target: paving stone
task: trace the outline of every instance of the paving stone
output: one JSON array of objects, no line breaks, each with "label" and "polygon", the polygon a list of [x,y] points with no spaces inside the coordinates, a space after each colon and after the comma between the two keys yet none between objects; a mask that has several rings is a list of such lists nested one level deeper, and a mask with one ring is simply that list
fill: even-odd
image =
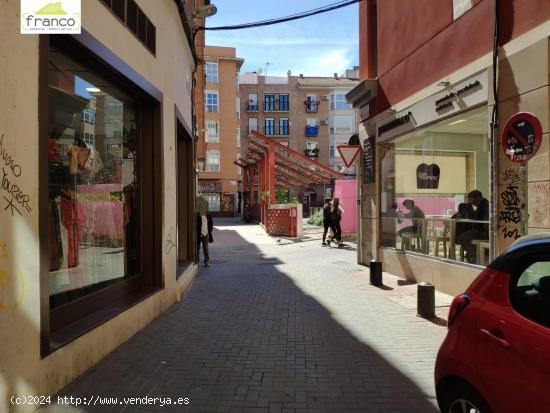
[{"label": "paving stone", "polygon": [[[415,285],[401,285],[395,277],[384,273],[384,280],[393,290],[383,290],[369,285],[368,269],[357,265],[354,243],[345,249],[322,248],[319,241],[320,233],[305,227],[313,242],[297,243],[267,236],[257,225],[245,225],[234,219],[215,219],[215,243],[211,245],[212,267],[201,269],[201,274],[179,304],[174,306],[62,391],[60,395],[85,395],[140,397],[190,397],[190,406],[121,406],[106,408],[79,406],[75,412],[131,412],[135,411],[190,412],[331,412],[436,412],[433,372],[436,352],[446,333],[445,327],[418,318],[410,304],[415,292]],[[445,306],[450,297],[438,294],[438,305]]]}]

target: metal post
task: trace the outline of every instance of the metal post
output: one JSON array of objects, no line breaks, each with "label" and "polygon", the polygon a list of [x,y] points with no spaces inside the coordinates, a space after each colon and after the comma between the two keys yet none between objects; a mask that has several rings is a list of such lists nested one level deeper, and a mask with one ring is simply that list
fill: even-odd
[{"label": "metal post", "polygon": [[382,278],[382,262],[374,260],[372,260],[369,265],[370,273],[370,284],[375,286],[379,286],[383,285]]},{"label": "metal post", "polygon": [[422,318],[431,319],[435,318],[435,288],[432,284],[425,282],[420,282],[417,287],[417,315]]}]

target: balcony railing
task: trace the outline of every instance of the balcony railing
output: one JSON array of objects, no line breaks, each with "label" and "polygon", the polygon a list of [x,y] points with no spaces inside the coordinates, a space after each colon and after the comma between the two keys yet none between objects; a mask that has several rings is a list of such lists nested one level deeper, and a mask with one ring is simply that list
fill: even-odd
[{"label": "balcony railing", "polygon": [[306,112],[317,112],[318,110],[319,102],[306,100],[304,103],[305,103],[306,107]]},{"label": "balcony railing", "polygon": [[312,149],[305,149],[304,152],[305,156],[309,157],[310,158],[315,158],[315,159],[319,158],[319,150],[318,148],[314,148]]},{"label": "balcony railing", "polygon": [[318,126],[306,126],[305,131],[306,138],[307,137],[317,137],[318,135]]},{"label": "balcony railing", "polygon": [[258,104],[248,104],[247,109],[247,111],[256,111],[254,112],[258,111]]}]

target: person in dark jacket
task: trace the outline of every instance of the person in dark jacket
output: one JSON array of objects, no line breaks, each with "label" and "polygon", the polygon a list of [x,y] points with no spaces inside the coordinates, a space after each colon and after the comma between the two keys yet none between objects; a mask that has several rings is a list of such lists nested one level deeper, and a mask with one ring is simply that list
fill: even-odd
[{"label": "person in dark jacket", "polygon": [[[333,231],[334,237],[336,241],[339,248],[343,248],[342,238],[341,233],[342,235],[341,226],[341,220],[344,212],[342,207],[340,205],[338,197],[332,200],[330,211],[331,221],[331,230]],[[327,245],[331,246],[330,245],[331,240],[329,240]]]},{"label": "person in dark jacket", "polygon": [[324,228],[322,240],[322,246],[327,246],[326,240],[327,232],[331,225],[331,214],[330,210],[331,210],[330,198],[326,198],[328,199],[325,199],[325,204],[322,209],[323,217],[323,224]]},{"label": "person in dark jacket", "polygon": [[203,213],[199,212],[196,213],[197,249],[197,253],[200,261],[200,247],[202,243],[204,260],[204,264],[206,267],[210,267],[209,260],[209,244],[214,242],[212,234],[213,226],[213,221],[212,216],[208,213],[203,211]]},{"label": "person in dark jacket", "polygon": [[468,203],[472,205],[475,209],[472,215],[471,219],[480,222],[472,224],[471,228],[458,236],[457,241],[463,248],[466,253],[467,261],[471,263],[477,263],[476,250],[475,246],[472,243],[473,240],[489,240],[489,229],[487,221],[489,220],[489,201],[485,198],[479,190],[474,190],[467,194]]}]

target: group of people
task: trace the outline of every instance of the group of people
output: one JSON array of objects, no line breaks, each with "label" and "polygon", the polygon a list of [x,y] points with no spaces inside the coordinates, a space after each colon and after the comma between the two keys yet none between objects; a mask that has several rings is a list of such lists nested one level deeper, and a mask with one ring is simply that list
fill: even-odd
[{"label": "group of people", "polygon": [[[330,246],[331,242],[335,242],[339,248],[343,247],[342,237],[341,222],[344,211],[341,206],[338,198],[325,199],[325,203],[322,209],[323,217],[323,224],[324,228],[322,242],[322,246]],[[328,234],[330,228],[331,234]]]},{"label": "group of people", "polygon": [[[467,203],[459,203],[458,210],[450,219],[456,220],[455,243],[461,245],[465,253],[465,259],[471,263],[476,263],[476,249],[472,242],[475,240],[488,240],[489,236],[489,227],[487,223],[489,216],[489,202],[479,190],[473,190],[467,194]],[[408,219],[412,220],[412,225],[403,228],[398,231],[403,243],[403,234],[420,232],[422,223],[425,218],[424,212],[410,199],[403,200],[403,206],[409,211],[406,213],[398,213],[399,220]],[[397,209],[397,204],[394,204],[394,208]],[[464,220],[468,222],[459,222]]]}]

